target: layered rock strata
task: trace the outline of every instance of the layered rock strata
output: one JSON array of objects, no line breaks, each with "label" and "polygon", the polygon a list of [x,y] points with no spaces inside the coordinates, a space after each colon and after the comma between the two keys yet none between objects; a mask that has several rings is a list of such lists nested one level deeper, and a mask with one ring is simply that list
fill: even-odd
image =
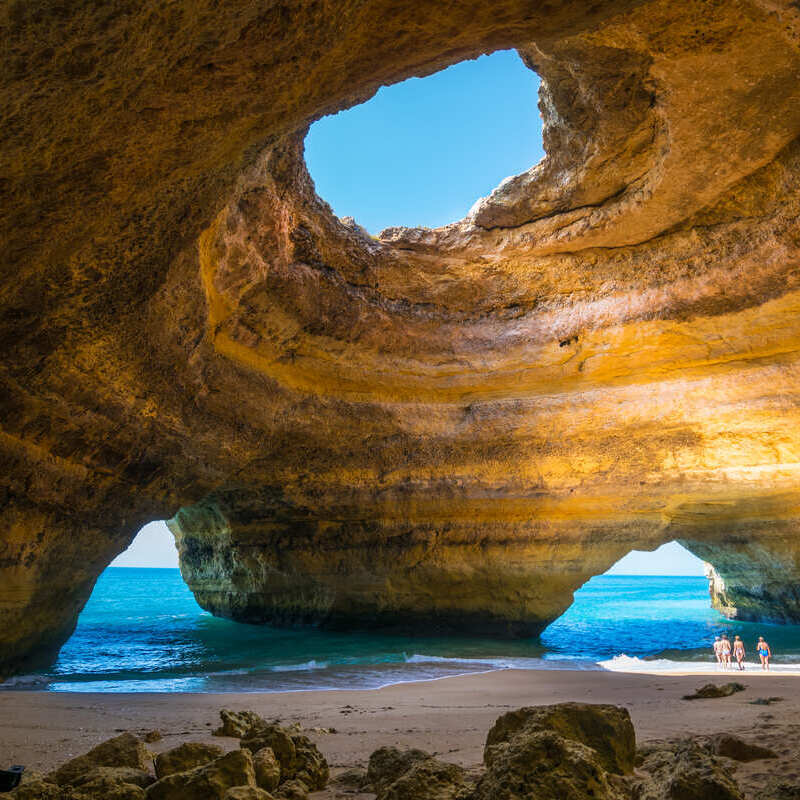
[{"label": "layered rock strata", "polygon": [[[248,621],[342,625],[396,624],[512,634],[537,632],[570,604],[573,589],[629,551],[678,538],[713,564],[727,587],[723,602],[750,618],[799,619],[793,588],[797,566],[800,303],[800,11],[789,0],[636,0],[436,4],[231,2],[184,7],[120,1],[100,6],[12,3],[2,9],[4,174],[0,183],[4,261],[0,299],[0,500],[0,675],[46,663],[69,634],[98,574],[148,520],[172,517],[186,579],[202,604],[221,615]],[[365,100],[381,86],[508,46],[541,75],[546,159],[475,205],[467,219],[437,230],[391,228],[375,239],[334,215],[316,193],[303,161],[303,136],[313,119]]]}]

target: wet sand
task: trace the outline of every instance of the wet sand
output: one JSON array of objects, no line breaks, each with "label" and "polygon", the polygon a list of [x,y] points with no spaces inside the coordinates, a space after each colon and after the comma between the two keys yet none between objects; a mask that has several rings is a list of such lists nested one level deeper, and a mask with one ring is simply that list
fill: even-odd
[{"label": "wet sand", "polygon": [[[157,752],[188,740],[206,740],[234,748],[238,740],[211,737],[221,707],[253,710],[267,718],[302,724],[327,756],[334,776],[345,767],[366,766],[371,751],[383,745],[415,746],[469,767],[480,764],[487,731],[498,716],[520,706],[570,701],[619,704],[630,710],[639,742],[727,731],[774,748],[781,759],[731,766],[744,787],[755,786],[761,776],[778,774],[800,781],[800,678],[783,673],[735,672],[714,675],[634,674],[592,671],[504,670],[361,691],[312,691],[266,694],[91,694],[14,691],[0,693],[0,761],[46,771],[125,729],[140,734],[159,728],[164,738],[150,747]],[[707,682],[722,683],[738,680],[748,688],[727,698],[687,701],[681,698]],[[782,697],[769,705],[752,704],[757,698]],[[340,796],[331,790],[314,795],[320,799]]]}]

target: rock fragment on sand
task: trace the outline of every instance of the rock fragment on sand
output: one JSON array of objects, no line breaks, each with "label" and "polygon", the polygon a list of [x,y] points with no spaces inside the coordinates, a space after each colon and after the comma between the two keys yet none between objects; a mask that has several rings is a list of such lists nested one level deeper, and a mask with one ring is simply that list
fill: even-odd
[{"label": "rock fragment on sand", "polygon": [[743,800],[743,795],[723,762],[696,742],[689,740],[655,745],[641,749],[641,771],[647,775],[634,783],[634,797],[638,800]]},{"label": "rock fragment on sand", "polygon": [[395,747],[381,747],[371,754],[366,775],[367,781],[375,793],[379,794],[400,777],[411,769],[413,765],[420,761],[430,758],[430,754],[418,749],[402,749]]},{"label": "rock fragment on sand", "polygon": [[456,800],[465,796],[469,787],[466,781],[465,771],[460,766],[430,757],[413,764],[410,770],[402,775],[377,796],[377,800]]},{"label": "rock fragment on sand", "polygon": [[693,694],[683,696],[683,700],[710,699],[726,697],[738,692],[744,691],[746,688],[743,684],[736,682],[732,682],[720,685],[709,683],[700,688]]},{"label": "rock fragment on sand", "polygon": [[149,743],[153,743],[159,741],[163,738],[161,731],[157,729],[153,729],[145,733],[143,737],[144,742]]},{"label": "rock fragment on sand", "polygon": [[261,717],[254,712],[246,710],[242,711],[233,711],[229,709],[222,709],[220,712],[222,723],[218,728],[213,731],[213,735],[237,738],[241,738],[247,731],[255,725],[263,721]]},{"label": "rock fragment on sand", "polygon": [[149,765],[150,754],[142,742],[130,733],[124,733],[102,743],[83,755],[75,758],[67,762],[49,776],[50,780],[61,785],[73,785],[76,780],[80,780],[92,769],[96,767],[128,767],[140,770],[146,771]]},{"label": "rock fragment on sand", "polygon": [[377,795],[377,800],[453,800],[465,796],[469,787],[464,770],[456,765],[440,761],[424,751],[416,749],[402,750],[395,747],[383,747],[372,753],[366,775],[366,783]]},{"label": "rock fragment on sand", "polygon": [[774,703],[783,701],[785,699],[782,697],[760,697],[748,702],[751,704],[756,705],[770,705]]},{"label": "rock fragment on sand", "polygon": [[273,790],[279,785],[281,777],[281,767],[273,751],[270,747],[265,747],[260,749],[253,754],[253,760],[257,786],[267,791]]},{"label": "rock fragment on sand", "polygon": [[224,750],[220,746],[197,742],[187,742],[158,755],[155,760],[155,768],[156,776],[160,779],[176,773],[185,772],[210,763],[224,754]]},{"label": "rock fragment on sand", "polygon": [[597,760],[607,772],[623,774],[633,771],[636,750],[635,733],[629,714],[626,709],[611,705],[572,703],[563,703],[554,705],[522,708],[505,714],[498,719],[488,733],[484,755],[485,762],[489,765],[492,759],[492,747],[509,742],[518,735],[547,731],[557,733],[565,738],[581,743],[595,751]]},{"label": "rock fragment on sand", "polygon": [[759,745],[750,743],[731,734],[721,733],[712,738],[710,745],[712,751],[715,755],[722,756],[743,762],[747,762],[762,759],[773,759],[778,757],[777,753],[770,749]]},{"label": "rock fragment on sand", "polygon": [[366,770],[359,767],[354,767],[346,770],[335,777],[333,781],[343,786],[360,789],[369,783]]},{"label": "rock fragment on sand", "polygon": [[159,780],[147,788],[147,800],[223,800],[228,790],[240,786],[255,787],[255,774],[250,751],[238,749],[224,755],[208,764],[189,771],[171,774]]}]

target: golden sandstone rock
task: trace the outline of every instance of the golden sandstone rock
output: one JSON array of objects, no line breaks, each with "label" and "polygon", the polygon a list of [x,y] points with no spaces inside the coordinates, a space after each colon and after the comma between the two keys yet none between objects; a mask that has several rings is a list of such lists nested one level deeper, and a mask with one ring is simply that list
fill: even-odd
[{"label": "golden sandstone rock", "polygon": [[[3,171],[0,177],[3,278],[0,299],[0,506],[0,675],[28,669],[51,658],[69,634],[98,574],[149,520],[171,517],[186,580],[206,609],[238,620],[334,625],[398,625],[517,635],[535,633],[569,606],[574,589],[629,551],[677,539],[715,566],[715,604],[748,619],[798,620],[799,313],[800,11],[791,0],[641,0],[475,3],[310,2],[81,3],[11,0],[1,10]],[[390,228],[374,240],[318,199],[303,160],[303,136],[313,119],[368,99],[380,86],[511,46],[541,75],[546,159],[477,203],[464,221],[435,230]]]}]

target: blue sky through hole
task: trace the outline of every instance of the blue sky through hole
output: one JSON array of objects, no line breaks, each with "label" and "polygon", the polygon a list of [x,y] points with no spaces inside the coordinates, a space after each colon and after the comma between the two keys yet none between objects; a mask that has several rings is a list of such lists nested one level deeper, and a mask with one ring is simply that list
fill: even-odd
[{"label": "blue sky through hole", "polygon": [[306,139],[306,160],[318,194],[330,204],[337,216],[352,216],[372,234],[394,225],[437,227],[462,219],[477,199],[490,193],[504,178],[526,171],[543,157],[541,123],[537,105],[539,77],[525,66],[514,50],[498,52],[460,63],[425,78],[414,78],[382,89],[368,102],[313,123]]},{"label": "blue sky through hole", "polygon": [[[615,564],[606,574],[651,575],[703,575],[703,562],[675,542],[670,542],[651,552],[633,551]],[[177,554],[173,536],[163,521],[155,521],[143,527],[128,549],[118,556],[110,565],[116,567],[167,567],[178,568]]]}]

